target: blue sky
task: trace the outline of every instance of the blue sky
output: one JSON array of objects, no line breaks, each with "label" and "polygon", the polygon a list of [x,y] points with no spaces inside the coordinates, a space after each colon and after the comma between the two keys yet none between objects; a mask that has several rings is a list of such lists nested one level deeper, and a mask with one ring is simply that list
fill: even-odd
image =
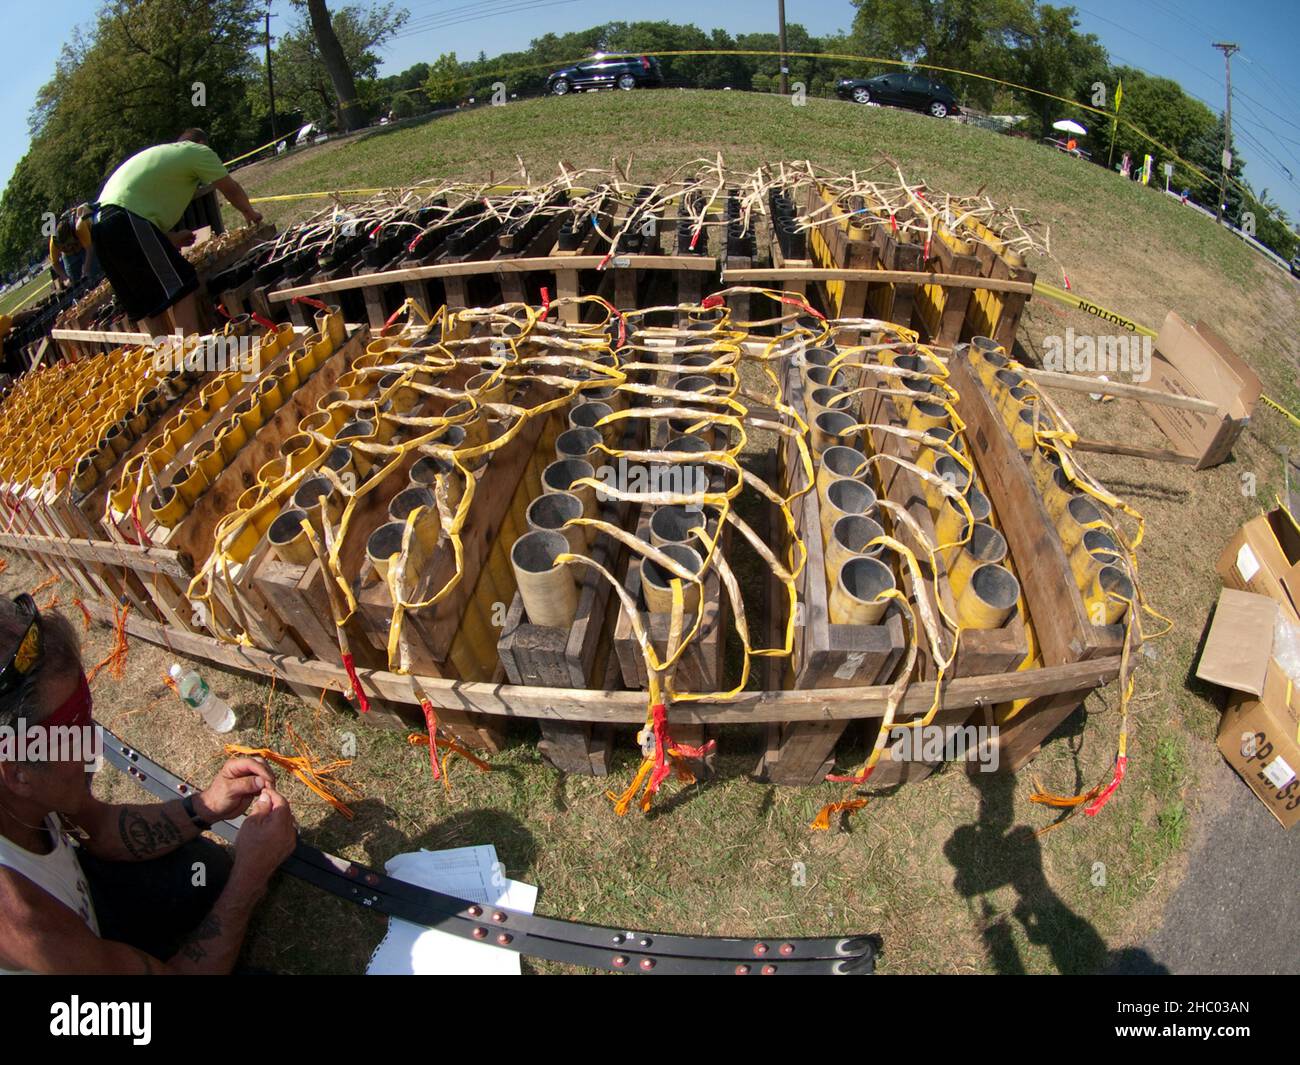
[{"label": "blue sky", "polygon": [[[1186,91],[1220,111],[1224,103],[1223,58],[1210,46],[1214,40],[1232,40],[1243,48],[1233,61],[1234,120],[1239,150],[1248,162],[1246,176],[1257,190],[1264,189],[1294,217],[1300,219],[1300,110],[1291,102],[1300,97],[1300,73],[1293,70],[1295,0],[1247,0],[1231,5],[1218,0],[1085,0],[1075,5],[1083,29],[1098,34],[1114,60],[1180,81]],[[383,70],[387,74],[454,49],[462,58],[517,49],[548,29],[560,33],[615,19],[657,18],[736,31],[776,28],[775,0],[715,0],[706,6],[684,0],[660,0],[653,7],[610,0],[493,0],[483,4],[462,0],[406,0],[412,29],[385,48]],[[0,114],[0,179],[6,180],[27,146],[27,115],[38,88],[51,76],[59,50],[74,26],[90,24],[99,0],[43,0],[39,3],[5,3],[6,31],[0,41],[0,62],[6,107]],[[855,10],[849,0],[786,0],[787,19],[820,34],[848,28]],[[274,33],[297,17],[286,0],[272,0]]]}]

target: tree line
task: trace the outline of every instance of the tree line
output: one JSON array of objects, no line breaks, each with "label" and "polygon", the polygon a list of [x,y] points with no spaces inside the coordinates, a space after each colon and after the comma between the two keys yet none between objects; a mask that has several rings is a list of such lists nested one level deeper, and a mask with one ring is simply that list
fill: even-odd
[{"label": "tree line", "polygon": [[[525,50],[463,60],[451,51],[392,75],[379,77],[379,48],[405,26],[409,13],[390,3],[326,6],[325,0],[295,0],[290,25],[278,28],[271,56],[275,110],[268,89],[262,0],[107,0],[90,27],[73,33],[30,113],[31,144],[0,199],[0,271],[10,272],[42,251],[45,214],[91,198],[117,163],[143,146],[170,138],[187,126],[202,125],[224,158],[232,158],[312,121],[323,129],[352,129],[383,117],[405,118],[487,96],[497,80],[518,96],[539,95],[551,70],[600,51],[658,55],[668,85],[774,93],[779,83],[778,37],[774,32],[732,33],[663,21],[609,22],[571,33],[539,35]],[[1127,151],[1138,165],[1146,153],[1155,157],[1158,182],[1163,162],[1175,163],[1171,186],[1212,209],[1217,198],[1223,119],[1174,83],[1113,62],[1096,36],[1079,31],[1076,9],[1028,0],[854,0],[857,12],[847,31],[817,37],[797,23],[787,26],[790,78],[813,96],[832,96],[837,78],[885,73],[897,66],[854,59],[859,55],[918,64],[951,87],[965,107],[983,112],[1024,116],[1012,132],[1042,138],[1060,118],[1074,118],[1090,130],[1087,144],[1095,162],[1114,166]],[[1298,243],[1285,216],[1241,179],[1245,161],[1234,147],[1227,216],[1236,222],[1253,212],[1258,239],[1287,259]],[[1111,112],[1120,82],[1124,90],[1117,124],[1079,104]]]}]

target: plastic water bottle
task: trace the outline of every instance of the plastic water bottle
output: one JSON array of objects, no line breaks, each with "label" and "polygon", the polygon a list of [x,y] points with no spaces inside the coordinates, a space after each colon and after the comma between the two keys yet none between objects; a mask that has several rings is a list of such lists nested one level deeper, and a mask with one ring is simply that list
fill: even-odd
[{"label": "plastic water bottle", "polygon": [[234,728],[236,721],[235,714],[225,701],[211,691],[208,686],[196,671],[183,672],[179,663],[172,663],[169,672],[176,684],[182,701],[200,714],[205,724],[218,733],[226,733]]}]

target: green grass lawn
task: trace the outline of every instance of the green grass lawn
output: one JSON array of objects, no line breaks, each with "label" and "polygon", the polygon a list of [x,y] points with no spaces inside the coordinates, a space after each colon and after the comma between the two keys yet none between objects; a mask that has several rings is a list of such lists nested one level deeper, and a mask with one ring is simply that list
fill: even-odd
[{"label": "green grass lawn", "polygon": [[[1156,329],[1170,308],[1189,318],[1209,318],[1239,351],[1247,352],[1269,388],[1300,404],[1293,368],[1300,349],[1293,326],[1299,324],[1295,281],[1214,223],[1166,196],[1042,145],[903,111],[812,99],[803,107],[762,94],[666,90],[651,92],[580,94],[569,98],[528,100],[441,117],[401,129],[383,129],[238,171],[238,177],[255,197],[407,185],[429,179],[504,180],[518,176],[520,158],[535,177],[550,178],[561,162],[575,168],[631,164],[632,177],[654,178],[694,159],[713,160],[720,151],[729,166],[739,170],[787,159],[803,159],[844,172],[876,166],[884,156],[900,165],[907,178],[953,194],[982,194],[1049,224],[1053,260],[1036,263],[1044,279],[1060,286],[1063,266],[1076,290]],[[267,203],[261,207],[270,219],[285,222],[323,206],[317,199]]]},{"label": "green grass lawn", "polygon": [[8,314],[20,306],[43,285],[48,289],[49,280],[48,273],[43,273],[13,288],[0,297],[0,314]]},{"label": "green grass lawn", "polygon": [[[626,786],[638,761],[630,732],[621,735],[611,780],[559,776],[540,761],[535,730],[520,722],[489,775],[454,763],[450,792],[430,780],[426,754],[398,733],[356,726],[249,678],[200,667],[246,716],[237,741],[287,750],[289,723],[324,756],[354,733],[359,748],[348,778],[365,792],[352,822],[340,818],[293,781],[286,784],[307,839],[375,865],[403,850],[494,841],[511,876],[539,883],[541,912],[585,920],[692,932],[790,934],[877,930],[885,936],[887,972],[1092,971],[1147,933],[1179,878],[1186,846],[1209,801],[1199,787],[1212,763],[1218,715],[1212,691],[1188,679],[1205,618],[1219,587],[1213,564],[1228,535],[1282,486],[1277,447],[1300,442],[1282,418],[1262,409],[1229,463],[1206,472],[1110,456],[1085,456],[1085,464],[1149,518],[1142,573],[1153,606],[1176,620],[1174,631],[1144,652],[1134,705],[1128,779],[1104,812],[1038,836],[1055,814],[1028,801],[1037,776],[1048,790],[1071,793],[1106,776],[1114,754],[1116,692],[1097,692],[1020,776],[966,775],[955,767],[876,799],[840,833],[812,834],[806,824],[823,802],[843,796],[841,786],[776,789],[747,781],[761,738],[744,728],[724,733],[718,780],[674,793],[650,816],[615,817],[603,791]],[[875,165],[884,153],[933,189],[985,194],[1050,223],[1053,258],[1031,264],[1058,285],[1062,265],[1079,292],[1154,327],[1169,309],[1208,321],[1258,370],[1270,395],[1300,407],[1296,382],[1298,321],[1295,284],[1228,233],[1164,196],[1041,146],[911,114],[814,100],[801,109],[773,96],[664,91],[526,101],[365,135],[237,172],[253,196],[413,183],[426,178],[508,179],[523,159],[534,175],[550,177],[561,160],[575,168],[630,161],[634,176],[655,177],[695,158],[723,157],[736,169],[797,158],[842,170]],[[251,961],[292,972],[359,971],[384,928],[375,916],[289,881],[275,887],[254,928]],[[170,655],[134,640],[125,681],[95,685],[100,719],[190,779],[207,779],[221,758],[221,745],[159,684]],[[1144,414],[1132,405],[1065,396],[1062,405],[1087,435],[1160,443]],[[1047,334],[1095,321],[1036,298],[1023,324],[1021,343],[1031,355]],[[40,575],[16,562],[0,579],[5,595],[33,586]],[[282,223],[320,206],[320,200],[267,203],[268,216]],[[101,786],[117,797],[137,794],[126,777],[107,773]],[[87,660],[103,656],[110,636],[100,628],[87,635]],[[857,765],[863,737],[853,734],[840,764]],[[1257,496],[1243,495],[1246,472],[1256,474]]]}]

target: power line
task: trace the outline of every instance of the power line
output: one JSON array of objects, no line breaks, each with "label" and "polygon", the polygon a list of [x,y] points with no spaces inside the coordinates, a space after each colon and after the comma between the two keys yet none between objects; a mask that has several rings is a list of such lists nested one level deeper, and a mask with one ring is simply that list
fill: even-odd
[{"label": "power line", "polygon": [[1156,41],[1114,20],[1083,8],[1075,4],[1076,9],[1092,17],[1115,27],[1177,60],[1189,68],[1212,82],[1217,86],[1219,82],[1218,78],[1184,56],[1171,52],[1166,45]]},{"label": "power line", "polygon": [[[1260,166],[1269,168],[1298,189],[1300,185],[1295,185],[1290,171],[1263,142],[1243,131],[1243,138],[1252,141],[1252,147],[1260,153],[1255,156]],[[1233,100],[1243,99],[1260,107],[1276,118],[1300,131],[1299,126],[1242,91],[1239,87],[1233,87],[1231,91]],[[1127,67],[1153,78],[1162,76],[1140,66],[1112,50],[1110,55]],[[1273,130],[1256,112],[1258,126],[1267,136],[1282,141],[1289,140]],[[1143,41],[1161,47],[1153,41],[1113,21],[1089,12],[1094,17],[1108,22]],[[1202,103],[1213,113],[1219,113],[1218,109],[1206,99],[1180,85],[1180,89],[1189,97]],[[1210,78],[1206,72],[1181,56],[1173,56],[1194,70]],[[1300,159],[1293,159],[1300,167]],[[1218,85],[1218,78],[1211,78]],[[1287,155],[1291,155],[1290,151],[1284,148]],[[1290,142],[1300,145],[1300,141]]]},{"label": "power line", "polygon": [[[1272,169],[1289,184],[1300,190],[1300,186],[1294,179],[1294,175],[1289,168],[1269,152],[1268,148],[1256,137],[1246,129],[1239,120],[1238,124],[1237,135],[1242,138],[1243,142],[1252,145],[1265,156],[1263,165]],[[1256,155],[1255,159],[1260,161],[1260,156]]]},{"label": "power line", "polygon": [[1294,122],[1277,112],[1273,110],[1266,105],[1238,89],[1234,90],[1234,96],[1238,96],[1250,101],[1274,117],[1286,124],[1300,131],[1300,125]]},{"label": "power line", "polygon": [[472,9],[482,12],[468,17],[457,17],[420,25],[417,29],[404,31],[396,35],[391,39],[401,39],[418,35],[438,29],[448,28],[520,11],[547,8],[577,2],[577,0],[549,0],[549,2],[538,2],[531,0],[521,2],[506,0],[506,5],[483,13],[483,4],[467,5]]},{"label": "power line", "polygon": [[1186,11],[1172,7],[1166,0],[1147,0],[1176,21],[1190,25],[1210,39],[1225,36],[1220,29],[1211,29],[1204,24],[1191,17]]},{"label": "power line", "polygon": [[436,23],[445,22],[463,15],[468,12],[481,12],[494,7],[499,7],[509,3],[516,2],[516,0],[495,0],[495,2],[481,3],[468,3],[419,16],[405,25],[402,29],[403,35],[428,27]]},{"label": "power line", "polygon": [[[1254,115],[1254,125],[1266,136],[1272,137],[1274,135],[1268,127],[1266,122],[1253,112],[1253,108],[1249,105],[1245,105]],[[1300,159],[1288,148],[1283,145],[1281,151],[1287,155],[1296,166],[1300,168]],[[1239,117],[1239,122],[1245,123],[1249,120]],[[1271,149],[1265,149],[1272,156]],[[1279,137],[1279,141],[1284,140]]]},{"label": "power line", "polygon": [[1261,63],[1251,58],[1243,51],[1240,56],[1254,72],[1261,74],[1281,89],[1283,95],[1288,96],[1300,95],[1300,89],[1285,83]]}]

